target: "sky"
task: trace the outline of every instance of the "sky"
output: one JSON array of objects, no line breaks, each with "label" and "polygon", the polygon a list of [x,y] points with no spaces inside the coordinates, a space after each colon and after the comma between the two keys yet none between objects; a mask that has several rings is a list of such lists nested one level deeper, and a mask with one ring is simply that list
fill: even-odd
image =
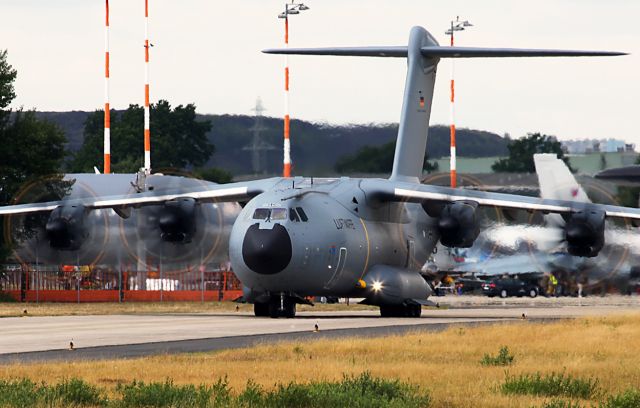
[{"label": "sky", "polygon": [[[444,31],[457,14],[475,25],[456,36],[456,45],[471,46],[612,50],[628,52],[630,56],[601,58],[472,59],[456,61],[456,126],[486,130],[519,138],[529,132],[542,132],[562,139],[617,138],[640,145],[640,130],[635,120],[640,108],[640,0],[482,0],[306,0],[310,10],[290,18],[290,47],[322,46],[406,45],[411,26],[422,25],[444,45],[449,43]],[[282,117],[284,108],[283,81],[284,56],[261,54],[262,49],[283,46],[284,24],[277,16],[284,8],[284,1],[264,0],[150,0],[151,80],[151,102],[164,98],[174,105],[195,103],[199,113],[224,114],[251,114],[257,97],[261,97],[268,116]],[[14,107],[52,111],[101,109],[104,97],[104,0],[1,0],[0,5],[0,49],[9,49],[9,61],[18,71]],[[334,124],[390,123],[399,121],[406,68],[404,59],[297,56],[291,57],[291,118]],[[111,107],[118,109],[144,102],[144,0],[111,0]],[[440,61],[431,124],[448,124],[450,60]]]}]

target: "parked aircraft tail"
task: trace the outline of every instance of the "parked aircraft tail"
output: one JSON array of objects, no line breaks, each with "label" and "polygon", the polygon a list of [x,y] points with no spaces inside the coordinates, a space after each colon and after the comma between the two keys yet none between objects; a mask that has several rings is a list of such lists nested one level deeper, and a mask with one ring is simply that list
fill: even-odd
[{"label": "parked aircraft tail", "polygon": [[[581,203],[590,203],[591,201],[580,184],[576,180],[568,167],[563,160],[559,159],[556,154],[534,154],[533,157],[540,189],[540,197],[544,199],[551,199],[580,202]],[[564,219],[559,214],[547,214],[545,218],[547,226],[561,227],[565,225]]]},{"label": "parked aircraft tail", "polygon": [[499,48],[442,47],[430,33],[422,27],[412,27],[408,46],[349,47],[268,49],[262,52],[273,54],[327,55],[338,56],[363,56],[407,58],[408,65],[404,96],[392,173],[390,180],[418,182],[421,175],[425,153],[437,65],[440,58],[475,58],[498,57],[563,57],[586,56],[604,56],[625,55],[620,52]]},{"label": "parked aircraft tail", "polygon": [[540,198],[590,203],[591,201],[581,186],[577,181],[563,160],[559,159],[556,154],[534,154],[534,162],[539,183],[540,189]]}]

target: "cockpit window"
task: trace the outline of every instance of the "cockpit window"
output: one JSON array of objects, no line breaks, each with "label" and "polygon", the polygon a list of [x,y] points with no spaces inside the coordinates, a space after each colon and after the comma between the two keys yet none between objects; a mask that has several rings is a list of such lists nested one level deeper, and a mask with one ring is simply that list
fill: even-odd
[{"label": "cockpit window", "polygon": [[287,217],[287,209],[281,208],[275,208],[271,210],[271,219],[274,220],[285,220]]},{"label": "cockpit window", "polygon": [[300,222],[300,220],[296,211],[294,208],[290,208],[290,214],[289,212],[290,221],[296,222]]},{"label": "cockpit window", "polygon": [[307,222],[308,220],[308,218],[304,210],[300,207],[296,207],[298,213],[300,217],[303,222]]},{"label": "cockpit window", "polygon": [[266,220],[269,218],[271,210],[266,208],[259,208],[255,210],[253,215],[253,219],[260,220]]}]

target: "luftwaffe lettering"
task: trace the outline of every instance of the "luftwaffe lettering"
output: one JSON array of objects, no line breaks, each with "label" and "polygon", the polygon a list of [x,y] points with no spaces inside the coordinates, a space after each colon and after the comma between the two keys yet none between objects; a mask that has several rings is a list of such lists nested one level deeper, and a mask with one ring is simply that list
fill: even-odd
[{"label": "luftwaffe lettering", "polygon": [[350,219],[337,218],[339,219],[334,219],[334,225],[335,223],[337,229],[342,229],[346,228],[347,229],[351,229],[355,230],[354,222]]}]

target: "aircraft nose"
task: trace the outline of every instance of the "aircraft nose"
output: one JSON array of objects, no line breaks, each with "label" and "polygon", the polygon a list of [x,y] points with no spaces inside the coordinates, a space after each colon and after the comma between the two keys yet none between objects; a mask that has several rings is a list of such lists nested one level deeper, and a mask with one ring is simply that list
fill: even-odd
[{"label": "aircraft nose", "polygon": [[285,269],[290,263],[292,256],[292,246],[290,237],[286,229],[281,224],[275,224],[272,229],[260,229],[257,223],[250,226],[244,237],[242,248],[242,254],[245,264],[253,271],[260,274],[269,275],[278,273]]}]

